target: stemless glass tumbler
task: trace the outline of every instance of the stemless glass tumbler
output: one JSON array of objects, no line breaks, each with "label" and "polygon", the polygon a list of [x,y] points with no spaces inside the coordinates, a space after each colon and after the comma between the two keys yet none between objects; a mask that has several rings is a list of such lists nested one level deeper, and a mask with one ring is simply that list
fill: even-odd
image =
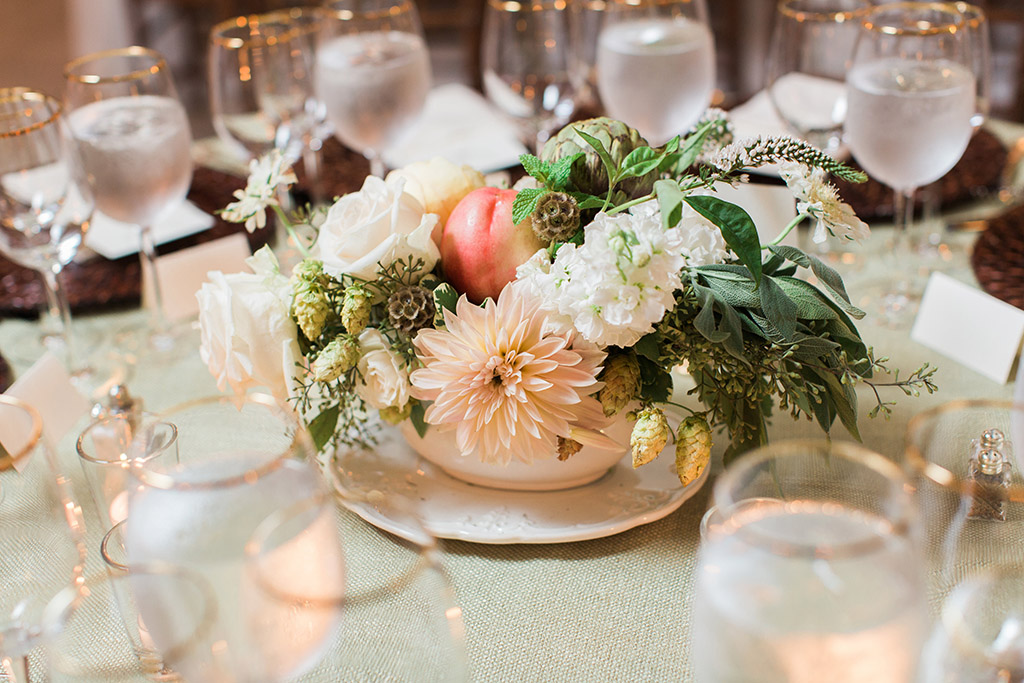
[{"label": "stemless glass tumbler", "polygon": [[714,520],[706,526],[700,551],[693,621],[693,652],[698,682],[757,681],[764,683],[813,683],[826,678],[835,683],[870,681],[912,683],[927,628],[924,578],[919,555],[919,528],[908,480],[896,465],[884,457],[853,444],[821,441],[780,442],[748,453],[729,466],[714,484]]}]

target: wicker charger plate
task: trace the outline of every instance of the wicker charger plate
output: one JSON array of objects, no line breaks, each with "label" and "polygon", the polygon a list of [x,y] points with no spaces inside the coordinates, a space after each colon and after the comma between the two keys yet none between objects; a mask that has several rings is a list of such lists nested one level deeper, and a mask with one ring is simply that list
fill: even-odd
[{"label": "wicker charger plate", "polygon": [[1018,308],[1024,309],[1024,206],[1020,206],[990,221],[987,229],[978,238],[971,257],[973,269],[981,287],[990,294]]}]

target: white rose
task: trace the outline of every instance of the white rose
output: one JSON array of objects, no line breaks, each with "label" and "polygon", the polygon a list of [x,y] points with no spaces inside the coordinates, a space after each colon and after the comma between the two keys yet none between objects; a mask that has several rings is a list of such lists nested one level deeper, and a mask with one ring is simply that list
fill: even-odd
[{"label": "white rose", "polygon": [[247,262],[258,272],[225,274],[216,270],[208,274],[209,279],[197,293],[201,337],[200,356],[216,379],[221,392],[229,385],[237,393],[242,393],[251,387],[264,387],[280,399],[287,398],[301,357],[297,340],[297,327],[290,314],[291,291],[287,279],[276,270],[277,264],[272,255],[262,250]]},{"label": "white rose", "polygon": [[420,274],[431,272],[439,257],[439,252],[431,237],[431,233],[438,220],[435,214],[425,214],[422,205],[411,195],[403,191],[405,180],[397,177],[386,182],[375,176],[368,176],[360,191],[343,196],[332,206],[319,230],[314,256],[322,261],[326,272],[336,277],[346,273],[367,281],[376,280],[380,267],[386,267],[398,259],[413,260],[420,258],[425,262]]},{"label": "white rose", "polygon": [[401,408],[409,401],[409,377],[403,363],[390,349],[388,342],[377,329],[369,328],[361,333],[358,339],[362,356],[357,364],[361,379],[356,383],[355,391],[367,404],[379,410],[390,407]]},{"label": "white rose", "polygon": [[438,156],[428,161],[415,162],[388,174],[387,181],[400,177],[406,180],[404,191],[413,196],[423,205],[426,212],[437,214],[440,218],[434,230],[434,242],[439,243],[443,227],[455,206],[469,193],[485,185],[485,178],[481,173],[466,165],[458,165]]}]

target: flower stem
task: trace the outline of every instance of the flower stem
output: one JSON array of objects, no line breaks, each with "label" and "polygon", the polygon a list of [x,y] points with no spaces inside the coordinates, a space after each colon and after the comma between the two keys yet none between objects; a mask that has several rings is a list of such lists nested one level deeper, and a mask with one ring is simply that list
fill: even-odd
[{"label": "flower stem", "polygon": [[768,249],[768,247],[780,244],[789,234],[793,229],[801,223],[804,219],[808,217],[808,214],[802,213],[796,216],[776,237],[761,247],[762,251]]},{"label": "flower stem", "polygon": [[303,241],[293,228],[285,213],[278,204],[272,204],[275,212],[285,229],[288,235],[295,243],[298,250],[304,258],[311,258],[311,253],[306,247]]},{"label": "flower stem", "polygon": [[612,208],[606,212],[609,215],[619,213],[631,207],[649,200],[653,198],[655,194],[651,193],[641,197],[631,200]]}]

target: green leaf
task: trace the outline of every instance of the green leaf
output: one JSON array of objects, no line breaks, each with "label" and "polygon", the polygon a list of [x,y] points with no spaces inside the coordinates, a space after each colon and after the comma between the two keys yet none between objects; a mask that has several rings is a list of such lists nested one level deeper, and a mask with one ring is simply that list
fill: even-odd
[{"label": "green leaf", "polygon": [[597,138],[586,133],[578,128],[574,128],[574,131],[590,146],[595,150],[601,160],[609,179],[615,178],[617,174],[617,168],[609,153],[602,142]]},{"label": "green leaf", "polygon": [[740,207],[715,197],[689,195],[683,199],[695,210],[714,224],[719,227],[726,242],[742,263],[751,273],[756,283],[760,283],[762,272],[760,241],[755,224],[747,212]]},{"label": "green leaf", "polygon": [[803,320],[826,320],[839,318],[826,296],[809,283],[801,279],[789,277],[777,277],[772,280],[777,283],[786,295],[796,305],[796,317]]},{"label": "green leaf", "polygon": [[686,137],[682,144],[682,149],[675,167],[679,172],[683,171],[693,165],[705,145],[708,136],[712,130],[713,122],[708,121],[691,134]]},{"label": "green leaf", "polygon": [[643,402],[664,403],[670,399],[672,388],[672,378],[671,373],[659,364],[643,356],[638,356],[639,366],[640,364],[641,386],[640,397]]},{"label": "green leaf", "polygon": [[761,281],[760,288],[761,308],[765,316],[778,330],[785,340],[790,341],[795,335],[796,331],[795,326],[797,315],[797,306],[786,294],[778,283],[773,278],[767,277]]},{"label": "green leaf", "polygon": [[763,315],[752,310],[747,312],[748,316],[758,326],[758,334],[768,340],[781,344],[785,344],[791,342],[773,322]]},{"label": "green leaf", "polygon": [[800,360],[812,362],[829,355],[839,350],[841,345],[829,340],[814,336],[798,333],[794,340],[798,347],[794,352],[794,356]]},{"label": "green leaf", "polygon": [[409,417],[420,438],[424,437],[427,431],[429,425],[425,420],[425,407],[423,403],[416,401],[412,405]]},{"label": "green leaf", "polygon": [[561,158],[550,166],[550,171],[548,175],[549,184],[551,188],[557,191],[564,191],[568,186],[570,180],[573,164],[584,155],[581,151],[572,155]]},{"label": "green leaf", "polygon": [[596,209],[600,209],[604,207],[604,199],[589,194],[577,192],[569,193],[577,202],[579,210]]},{"label": "green leaf", "polygon": [[710,291],[705,288],[697,286],[695,290],[702,307],[698,314],[694,319],[694,325],[700,334],[713,343],[722,343],[729,337],[729,333],[717,329],[714,316],[714,305],[715,301]]},{"label": "green leaf", "polygon": [[802,267],[808,268],[821,283],[823,287],[842,309],[854,318],[859,319],[864,317],[864,312],[853,306],[841,277],[838,272],[813,255],[809,255],[794,247],[783,245],[774,245],[769,247],[770,251]]},{"label": "green leaf", "polygon": [[436,287],[433,291],[435,306],[438,310],[442,309],[446,309],[454,313],[456,309],[456,304],[460,295],[450,283],[442,283]]},{"label": "green leaf", "polygon": [[656,195],[662,221],[663,228],[667,230],[675,226],[680,222],[682,215],[682,203],[684,199],[684,195],[675,180],[661,179],[654,182],[654,191]]},{"label": "green leaf", "polygon": [[637,354],[655,362],[659,362],[660,358],[660,347],[662,339],[662,333],[655,331],[641,338],[633,347],[634,350]]},{"label": "green leaf", "polygon": [[548,178],[552,171],[552,164],[542,160],[531,154],[521,154],[519,159],[526,173],[535,178],[543,184],[547,184]]},{"label": "green leaf", "polygon": [[708,287],[713,290],[716,297],[734,307],[747,308],[760,308],[760,297],[755,284],[750,278],[738,281],[726,278],[707,277],[706,282]]},{"label": "green leaf", "polygon": [[856,393],[851,386],[842,384],[835,375],[826,371],[819,371],[818,374],[827,390],[828,398],[832,404],[832,408],[848,432],[858,441],[862,441],[857,422],[857,398]]},{"label": "green leaf", "polygon": [[539,200],[543,195],[548,193],[547,188],[528,188],[519,191],[514,199],[512,209],[512,215],[513,223],[517,224],[529,217],[535,209]]},{"label": "green leaf", "polygon": [[616,178],[616,182],[629,178],[638,177],[642,177],[658,168],[663,156],[649,147],[640,147],[631,151],[623,161],[619,172]]},{"label": "green leaf", "polygon": [[340,411],[340,407],[337,403],[320,412],[308,425],[308,430],[318,451],[322,450],[332,438],[335,432]]}]

